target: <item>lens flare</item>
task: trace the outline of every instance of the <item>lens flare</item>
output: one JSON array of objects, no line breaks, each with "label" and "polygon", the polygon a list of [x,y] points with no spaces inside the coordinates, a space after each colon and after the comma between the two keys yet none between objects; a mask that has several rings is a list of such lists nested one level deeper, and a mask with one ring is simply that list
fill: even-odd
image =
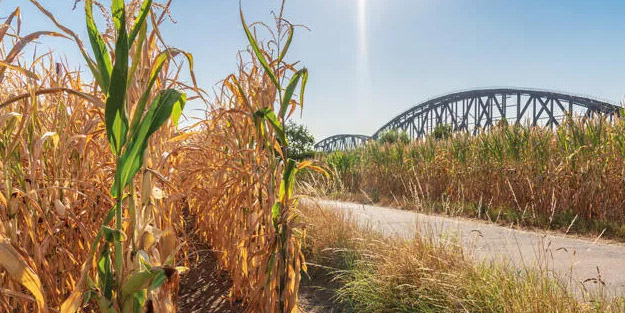
[{"label": "lens flare", "polygon": [[368,88],[369,78],[369,61],[367,26],[367,0],[357,0],[357,21],[358,41],[357,64],[358,88],[360,97],[366,97],[365,94]]}]

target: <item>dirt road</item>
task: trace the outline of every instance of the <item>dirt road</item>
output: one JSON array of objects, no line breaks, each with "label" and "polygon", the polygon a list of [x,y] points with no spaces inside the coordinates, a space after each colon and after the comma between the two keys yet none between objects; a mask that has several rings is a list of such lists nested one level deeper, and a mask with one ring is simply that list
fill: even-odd
[{"label": "dirt road", "polygon": [[557,277],[571,283],[573,288],[586,288],[590,290],[596,290],[605,283],[605,291],[609,294],[623,294],[625,290],[625,245],[608,243],[602,240],[586,240],[555,233],[525,231],[472,220],[429,215],[391,208],[325,200],[312,200],[306,199],[306,203],[314,202],[327,209],[339,210],[351,215],[360,224],[369,226],[387,235],[408,238],[414,235],[417,229],[431,234],[442,240],[448,240],[459,243],[477,258],[486,261],[509,262],[521,270],[530,267],[537,267],[557,273]]}]

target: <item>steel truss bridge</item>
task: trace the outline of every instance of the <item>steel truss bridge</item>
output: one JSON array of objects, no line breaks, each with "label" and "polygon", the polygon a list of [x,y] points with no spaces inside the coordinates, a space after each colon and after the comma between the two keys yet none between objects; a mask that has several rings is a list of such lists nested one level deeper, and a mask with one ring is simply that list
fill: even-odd
[{"label": "steel truss bridge", "polygon": [[436,127],[442,125],[449,125],[455,131],[463,131],[475,134],[492,126],[502,119],[510,123],[517,123],[535,126],[557,127],[567,115],[591,117],[598,116],[606,117],[611,120],[618,114],[621,107],[607,102],[587,97],[543,90],[508,88],[493,88],[457,92],[431,99],[415,106],[400,114],[384,125],[371,136],[347,134],[334,135],[318,142],[314,146],[317,151],[324,151],[349,150],[361,145],[371,139],[377,139],[379,135],[385,132],[395,130],[406,132],[412,140],[422,138],[433,132]]}]

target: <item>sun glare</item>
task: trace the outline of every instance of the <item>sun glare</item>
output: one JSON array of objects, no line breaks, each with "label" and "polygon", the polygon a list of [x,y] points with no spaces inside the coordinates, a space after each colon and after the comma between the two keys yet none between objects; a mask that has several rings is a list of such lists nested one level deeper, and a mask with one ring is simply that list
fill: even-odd
[{"label": "sun glare", "polygon": [[365,95],[369,78],[368,57],[368,46],[367,23],[367,0],[357,0],[357,20],[358,42],[358,50],[356,54],[357,58],[357,68],[359,95],[364,98]]},{"label": "sun glare", "polygon": [[366,4],[366,0],[357,0],[358,27],[358,31],[359,45],[360,52],[366,55],[367,45],[367,29],[366,24],[367,14],[366,10],[367,8]]}]

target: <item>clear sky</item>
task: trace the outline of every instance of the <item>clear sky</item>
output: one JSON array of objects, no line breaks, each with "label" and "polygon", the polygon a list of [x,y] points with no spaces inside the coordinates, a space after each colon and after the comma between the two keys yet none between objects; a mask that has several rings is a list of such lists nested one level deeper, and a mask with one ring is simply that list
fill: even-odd
[{"label": "clear sky", "polygon": [[[393,117],[423,100],[457,90],[478,87],[511,86],[551,89],[593,96],[615,102],[620,102],[625,94],[625,1],[527,0],[288,0],[285,17],[294,23],[307,25],[312,31],[297,30],[290,54],[290,60],[299,60],[311,70],[302,122],[308,126],[318,140],[337,133],[371,134]],[[176,24],[166,26],[162,31],[168,43],[194,53],[199,83],[207,90],[236,69],[236,52],[247,44],[238,17],[239,3],[235,0],[174,0],[172,10]],[[1,0],[0,16],[5,17],[16,6],[22,6],[24,31],[55,29],[27,0]],[[41,0],[43,4],[56,14],[60,20],[86,39],[82,8],[72,11],[74,0]],[[242,0],[247,21],[270,20],[270,11],[279,8],[279,0]],[[40,48],[47,49],[51,46],[71,59],[82,62],[76,50],[67,41],[46,39],[41,41]],[[186,110],[186,115],[193,115],[199,104],[192,104]]]}]

